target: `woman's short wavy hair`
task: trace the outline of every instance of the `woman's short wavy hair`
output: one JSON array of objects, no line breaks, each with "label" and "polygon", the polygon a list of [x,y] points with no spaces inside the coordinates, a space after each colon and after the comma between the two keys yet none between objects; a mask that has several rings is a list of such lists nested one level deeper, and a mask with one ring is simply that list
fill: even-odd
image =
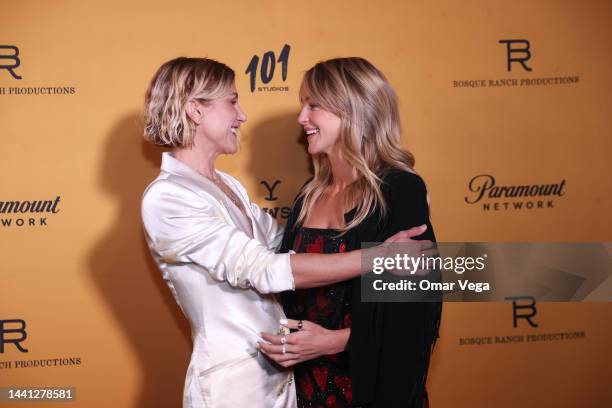
[{"label": "woman's short wavy hair", "polygon": [[146,92],[144,112],[144,136],[146,140],[156,145],[171,147],[192,147],[195,130],[195,124],[188,116],[186,112],[186,106],[189,101],[196,100],[203,103],[226,96],[229,92],[235,78],[235,74],[233,70],[224,64],[214,60],[205,58],[197,58],[179,57],[164,63],[155,74]]}]

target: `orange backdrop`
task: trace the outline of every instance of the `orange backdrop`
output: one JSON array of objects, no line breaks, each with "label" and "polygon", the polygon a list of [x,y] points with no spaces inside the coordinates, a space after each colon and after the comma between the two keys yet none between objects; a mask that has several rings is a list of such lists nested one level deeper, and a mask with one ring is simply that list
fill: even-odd
[{"label": "orange backdrop", "polygon": [[[538,242],[612,241],[611,203],[612,100],[612,3],[608,1],[389,1],[288,2],[284,1],[110,1],[101,2],[27,0],[0,4],[0,127],[3,143],[0,164],[0,203],[52,200],[55,212],[0,212],[0,318],[5,340],[28,336],[20,344],[27,352],[8,342],[0,354],[0,386],[73,386],[77,391],[76,407],[179,407],[190,346],[188,327],[149,256],[142,235],[139,211],[141,192],[158,171],[161,151],[141,140],[141,109],[147,84],[160,63],[180,55],[212,57],[235,68],[241,101],[248,117],[239,154],[220,159],[217,166],[239,177],[257,203],[271,210],[281,223],[295,194],[308,175],[308,158],[299,142],[301,130],[296,121],[301,74],[319,60],[339,56],[364,56],[385,72],[400,97],[404,145],[416,155],[416,168],[429,185],[433,222],[439,241]],[[441,334],[428,383],[433,407],[476,407],[612,406],[610,345],[612,308],[608,303],[537,304],[536,328],[521,320],[513,328],[512,303],[445,304]],[[497,185],[565,183],[564,196],[519,198],[486,197],[475,203],[468,182],[481,174],[493,175]],[[519,342],[521,336],[567,332],[584,333],[576,338]],[[272,185],[280,180],[271,194],[262,182]]]}]

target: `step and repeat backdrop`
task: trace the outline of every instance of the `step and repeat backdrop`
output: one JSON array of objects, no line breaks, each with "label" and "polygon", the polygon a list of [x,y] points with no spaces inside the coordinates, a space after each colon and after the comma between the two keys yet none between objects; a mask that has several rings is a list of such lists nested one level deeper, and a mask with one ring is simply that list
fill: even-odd
[{"label": "step and repeat backdrop", "polygon": [[[159,65],[179,55],[216,58],[234,68],[242,105],[248,116],[238,154],[218,159],[218,167],[238,177],[254,200],[283,224],[296,193],[309,174],[309,163],[297,118],[299,85],[303,72],[320,60],[341,56],[364,56],[384,72],[400,96],[404,145],[416,155],[416,169],[428,183],[433,221],[440,242],[612,242],[612,164],[612,1],[503,1],[279,1],[36,1],[0,2],[0,354],[0,386],[72,388],[77,398],[68,407],[177,407],[181,404],[184,375],[191,347],[189,328],[149,256],[143,237],[139,209],[142,191],[158,172],[162,150],[143,143],[141,117],[145,88]],[[428,383],[432,407],[612,407],[611,304],[603,302],[561,303],[534,302],[516,293],[516,299],[492,303],[446,303]],[[554,186],[532,188],[527,196],[513,196],[511,186]]]}]

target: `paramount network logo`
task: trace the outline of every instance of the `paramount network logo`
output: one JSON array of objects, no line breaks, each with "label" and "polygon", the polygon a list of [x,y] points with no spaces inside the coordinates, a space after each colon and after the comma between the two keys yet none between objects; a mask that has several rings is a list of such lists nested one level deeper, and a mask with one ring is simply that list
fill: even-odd
[{"label": "paramount network logo", "polygon": [[565,196],[565,179],[555,183],[531,184],[509,185],[498,185],[494,176],[487,174],[481,174],[472,178],[468,184],[469,193],[464,199],[467,204],[475,204],[482,203],[482,211],[516,210],[547,209],[554,208],[555,198]]},{"label": "paramount network logo", "polygon": [[28,200],[0,201],[0,227],[7,227],[40,226],[47,226],[47,218],[51,215],[56,214],[60,211],[59,206],[61,198],[62,197],[58,196],[54,199],[42,200]]}]

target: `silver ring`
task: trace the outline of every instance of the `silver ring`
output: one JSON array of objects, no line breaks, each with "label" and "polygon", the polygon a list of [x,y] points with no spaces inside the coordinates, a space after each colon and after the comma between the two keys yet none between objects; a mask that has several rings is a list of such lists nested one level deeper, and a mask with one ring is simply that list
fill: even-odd
[{"label": "silver ring", "polygon": [[285,343],[286,345],[286,337],[284,334],[282,337],[281,335],[280,342],[280,343],[284,345]]},{"label": "silver ring", "polygon": [[297,329],[300,330],[303,328],[303,321],[301,320],[299,320],[297,324]]},{"label": "silver ring", "polygon": [[282,354],[286,354],[286,348],[285,344],[282,344],[281,352]]}]

